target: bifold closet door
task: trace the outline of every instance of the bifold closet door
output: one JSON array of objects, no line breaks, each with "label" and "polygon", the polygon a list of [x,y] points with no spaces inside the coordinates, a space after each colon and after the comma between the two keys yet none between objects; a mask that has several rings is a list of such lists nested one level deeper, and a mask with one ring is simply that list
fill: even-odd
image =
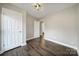
[{"label": "bifold closet door", "polygon": [[2,8],[2,46],[4,51],[6,51],[12,49],[21,45],[22,43],[22,15],[20,13],[13,10],[8,9],[4,8]]}]

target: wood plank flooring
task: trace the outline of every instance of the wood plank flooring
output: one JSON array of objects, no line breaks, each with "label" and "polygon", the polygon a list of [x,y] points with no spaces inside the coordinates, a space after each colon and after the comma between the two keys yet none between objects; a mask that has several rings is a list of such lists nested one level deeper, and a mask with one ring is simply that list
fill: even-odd
[{"label": "wood plank flooring", "polygon": [[34,39],[27,41],[27,45],[22,47],[18,47],[14,49],[7,51],[0,55],[3,56],[77,56],[78,55],[76,50],[68,47],[63,46],[53,42],[45,40],[46,43],[44,48],[41,48],[39,45],[39,40],[40,42],[39,38],[35,38],[37,39]]}]

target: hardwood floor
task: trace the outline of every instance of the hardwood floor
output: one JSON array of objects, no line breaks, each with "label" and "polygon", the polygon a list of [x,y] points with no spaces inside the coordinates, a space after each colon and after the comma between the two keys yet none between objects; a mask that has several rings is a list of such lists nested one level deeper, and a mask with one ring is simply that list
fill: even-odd
[{"label": "hardwood floor", "polygon": [[35,39],[34,39],[27,41],[27,45],[22,47],[18,47],[14,49],[4,52],[1,56],[77,56],[78,55],[76,50],[71,48],[60,45],[56,43],[45,40],[46,43],[44,48],[41,48],[39,45],[39,38]]}]

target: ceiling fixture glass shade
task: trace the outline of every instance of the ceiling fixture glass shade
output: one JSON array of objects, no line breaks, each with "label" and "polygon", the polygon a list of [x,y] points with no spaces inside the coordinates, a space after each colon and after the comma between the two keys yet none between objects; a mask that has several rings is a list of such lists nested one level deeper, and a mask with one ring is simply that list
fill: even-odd
[{"label": "ceiling fixture glass shade", "polygon": [[40,3],[34,3],[33,6],[34,9],[39,11],[42,7],[42,4]]}]

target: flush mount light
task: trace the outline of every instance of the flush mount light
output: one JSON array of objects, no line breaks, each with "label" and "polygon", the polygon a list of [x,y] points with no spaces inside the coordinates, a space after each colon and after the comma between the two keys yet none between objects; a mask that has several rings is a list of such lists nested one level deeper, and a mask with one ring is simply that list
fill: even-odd
[{"label": "flush mount light", "polygon": [[40,3],[34,3],[33,5],[33,9],[38,10],[38,11],[42,8],[42,4]]}]

